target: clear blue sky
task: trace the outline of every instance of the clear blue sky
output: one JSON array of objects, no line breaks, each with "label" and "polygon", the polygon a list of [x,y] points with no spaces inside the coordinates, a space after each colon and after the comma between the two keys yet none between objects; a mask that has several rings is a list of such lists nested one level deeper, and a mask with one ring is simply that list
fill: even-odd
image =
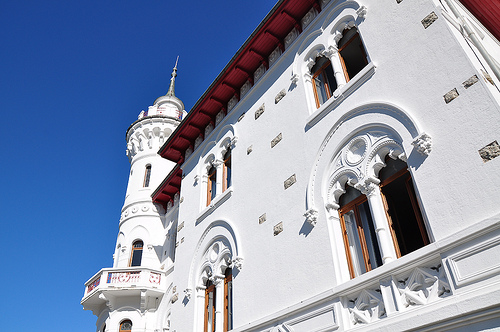
[{"label": "clear blue sky", "polygon": [[141,112],[167,91],[171,71],[176,58],[180,54],[175,94],[183,100],[188,111],[273,6],[274,0],[235,1],[107,0],[54,1],[0,0],[0,108],[2,117],[0,159],[0,238],[2,246],[1,265],[0,330],[5,331],[94,331],[96,318],[80,305],[85,281],[102,268],[111,267],[120,214],[125,194],[129,165],[125,152],[125,131]]}]

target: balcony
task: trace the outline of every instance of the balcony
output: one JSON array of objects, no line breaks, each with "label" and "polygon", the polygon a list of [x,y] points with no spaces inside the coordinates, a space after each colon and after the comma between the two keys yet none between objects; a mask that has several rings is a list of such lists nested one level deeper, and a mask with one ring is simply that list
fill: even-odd
[{"label": "balcony", "polygon": [[85,292],[81,302],[85,310],[92,310],[95,315],[99,315],[104,306],[108,306],[110,310],[116,309],[116,304],[119,300],[120,306],[125,305],[135,307],[141,311],[156,308],[159,303],[159,299],[165,294],[167,288],[166,275],[164,271],[156,270],[148,268],[135,267],[133,268],[111,268],[103,269],[96,274],[85,283]]}]

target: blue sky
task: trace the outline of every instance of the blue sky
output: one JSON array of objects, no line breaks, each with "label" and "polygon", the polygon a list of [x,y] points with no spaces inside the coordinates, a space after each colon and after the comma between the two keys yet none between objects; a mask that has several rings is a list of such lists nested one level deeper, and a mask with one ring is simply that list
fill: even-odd
[{"label": "blue sky", "polygon": [[0,108],[2,117],[0,171],[0,239],[3,247],[0,282],[2,286],[0,306],[2,331],[94,331],[96,318],[79,304],[84,290],[84,282],[100,269],[111,266],[119,219],[127,184],[129,164],[125,152],[125,130],[158,97],[166,93],[172,68],[178,54],[179,60],[176,93],[189,110],[242,44],[274,5],[275,0],[233,1],[103,0],[59,1],[0,0]]}]

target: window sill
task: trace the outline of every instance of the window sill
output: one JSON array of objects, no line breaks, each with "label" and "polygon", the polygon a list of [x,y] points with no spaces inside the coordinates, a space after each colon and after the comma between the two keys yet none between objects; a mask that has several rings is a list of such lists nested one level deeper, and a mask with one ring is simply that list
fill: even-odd
[{"label": "window sill", "polygon": [[233,189],[234,188],[230,187],[227,189],[221,194],[215,197],[209,205],[205,208],[202,211],[196,220],[196,225],[198,224],[216,209],[226,201],[232,196]]},{"label": "window sill", "polygon": [[371,77],[375,72],[376,66],[371,62],[363,68],[357,75],[346,84],[339,89],[333,92],[333,97],[328,100],[310,116],[307,120],[307,126],[310,127],[314,126],[317,123],[331,111],[335,109],[341,102],[351,94]]}]

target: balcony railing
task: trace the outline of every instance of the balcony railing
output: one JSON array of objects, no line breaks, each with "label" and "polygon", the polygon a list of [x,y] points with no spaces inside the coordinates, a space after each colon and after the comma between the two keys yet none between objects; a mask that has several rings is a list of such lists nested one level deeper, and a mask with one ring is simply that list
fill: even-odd
[{"label": "balcony railing", "polygon": [[103,269],[91,278],[85,285],[85,291],[84,298],[86,297],[97,289],[101,290],[110,289],[108,290],[134,287],[139,287],[148,289],[156,289],[160,290],[165,282],[164,272],[147,268],[135,267],[137,268],[113,268]]}]

